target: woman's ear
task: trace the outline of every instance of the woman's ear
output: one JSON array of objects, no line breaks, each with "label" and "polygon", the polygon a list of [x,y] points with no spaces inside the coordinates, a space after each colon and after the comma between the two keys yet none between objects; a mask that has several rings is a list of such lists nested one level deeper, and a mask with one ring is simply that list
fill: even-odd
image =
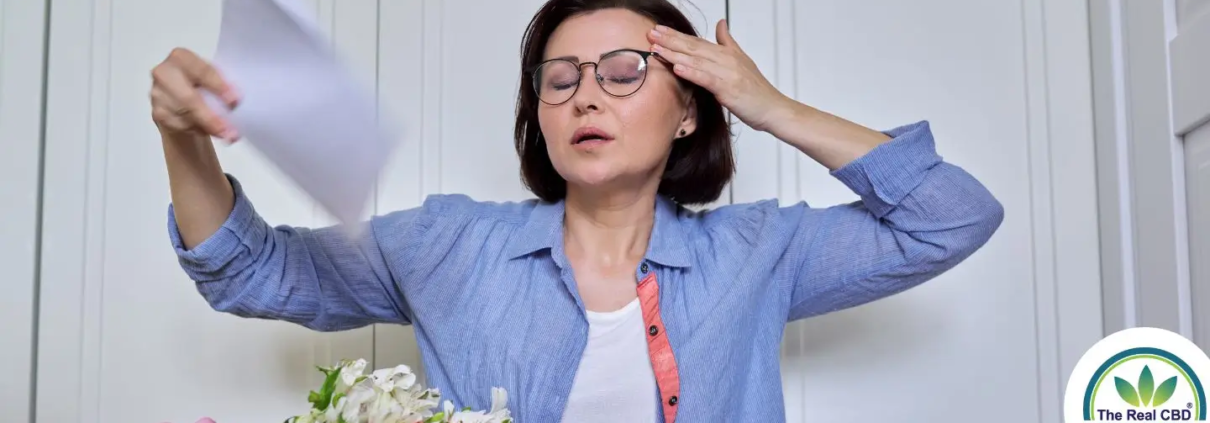
[{"label": "woman's ear", "polygon": [[697,119],[698,113],[695,98],[690,94],[688,94],[686,102],[685,112],[680,123],[675,138],[684,138],[690,135],[696,130]]}]

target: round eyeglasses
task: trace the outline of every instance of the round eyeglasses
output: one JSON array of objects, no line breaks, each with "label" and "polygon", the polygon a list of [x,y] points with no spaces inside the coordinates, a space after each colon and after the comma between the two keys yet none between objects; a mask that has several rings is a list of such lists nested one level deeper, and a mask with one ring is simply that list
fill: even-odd
[{"label": "round eyeglasses", "polygon": [[603,54],[598,62],[586,62],[576,63],[574,59],[564,58],[550,59],[539,64],[531,70],[533,86],[540,100],[551,105],[559,105],[569,100],[577,92],[582,76],[581,70],[584,65],[594,65],[594,78],[603,90],[610,95],[617,97],[624,97],[633,94],[643,85],[647,72],[648,59],[652,52],[629,49],[622,49]]}]

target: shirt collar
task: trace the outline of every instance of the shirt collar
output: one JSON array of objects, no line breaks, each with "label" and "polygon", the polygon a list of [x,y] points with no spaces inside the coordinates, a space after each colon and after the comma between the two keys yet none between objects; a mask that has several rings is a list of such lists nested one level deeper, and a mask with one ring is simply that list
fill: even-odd
[{"label": "shirt collar", "polygon": [[[519,234],[512,238],[506,247],[509,258],[515,258],[546,249],[563,248],[563,221],[565,214],[565,203],[561,200],[556,202],[538,202]],[[661,265],[672,267],[689,267],[690,263],[686,240],[679,218],[681,207],[663,196],[657,196],[654,224],[646,258]]]}]

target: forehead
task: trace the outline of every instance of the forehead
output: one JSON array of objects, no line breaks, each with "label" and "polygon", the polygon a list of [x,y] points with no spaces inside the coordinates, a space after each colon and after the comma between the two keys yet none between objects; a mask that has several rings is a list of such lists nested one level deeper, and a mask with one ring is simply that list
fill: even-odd
[{"label": "forehead", "polygon": [[605,9],[577,15],[566,19],[551,35],[546,47],[545,58],[575,56],[581,61],[594,61],[602,54],[621,48],[629,48],[646,50],[651,47],[646,35],[655,25],[653,21],[641,15],[625,9]]}]

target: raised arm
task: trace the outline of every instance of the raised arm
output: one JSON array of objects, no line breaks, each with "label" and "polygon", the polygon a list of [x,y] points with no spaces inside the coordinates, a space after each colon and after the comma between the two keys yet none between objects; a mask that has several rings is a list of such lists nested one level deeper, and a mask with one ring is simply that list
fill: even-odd
[{"label": "raised arm", "polygon": [[357,241],[352,241],[339,226],[316,228],[268,225],[256,212],[236,179],[229,177],[234,193],[234,206],[227,220],[208,238],[190,249],[185,246],[176,217],[177,205],[170,205],[168,231],[180,264],[205,299],[215,310],[245,317],[289,321],[318,331],[333,331],[351,329],[375,323],[410,323],[411,319],[402,292],[379,246],[377,229],[406,227],[419,209],[411,209],[376,218]]},{"label": "raised arm", "polygon": [[831,173],[860,196],[861,201],[817,210],[801,204],[780,209],[780,218],[794,229],[778,273],[790,279],[790,300],[787,319],[794,320],[864,304],[914,287],[954,267],[984,245],[998,228],[1003,218],[1003,207],[984,186],[962,169],[944,161],[935,153],[933,136],[926,121],[886,131],[890,140]]},{"label": "raised arm", "polygon": [[160,130],[172,196],[167,228],[182,267],[214,309],[239,316],[290,321],[312,329],[327,331],[348,329],[379,322],[406,323],[410,321],[400,292],[377,244],[375,227],[406,228],[416,211],[397,212],[377,219],[359,243],[352,242],[337,228],[310,229],[285,226],[271,227],[262,220],[236,180],[223,172],[211,141],[212,135],[234,141],[238,136],[203,101],[197,86],[214,92],[234,107],[239,98],[210,65],[189,51],[177,49],[152,72],[154,82],[151,93],[153,119]]},{"label": "raised arm", "polygon": [[795,101],[774,88],[731,36],[725,21],[719,21],[716,30],[718,44],[662,27],[655,28],[649,37],[656,54],[673,64],[677,75],[712,92],[735,116],[754,129],[768,132],[829,168],[833,174],[860,196],[861,202],[823,209],[812,209],[804,204],[779,209],[778,227],[795,227],[778,265],[778,276],[790,280],[791,296],[788,319],[796,319],[858,305],[908,289],[953,267],[983,245],[1002,222],[1002,206],[980,183],[962,169],[942,161],[934,150],[932,134],[925,122],[881,133]]}]

